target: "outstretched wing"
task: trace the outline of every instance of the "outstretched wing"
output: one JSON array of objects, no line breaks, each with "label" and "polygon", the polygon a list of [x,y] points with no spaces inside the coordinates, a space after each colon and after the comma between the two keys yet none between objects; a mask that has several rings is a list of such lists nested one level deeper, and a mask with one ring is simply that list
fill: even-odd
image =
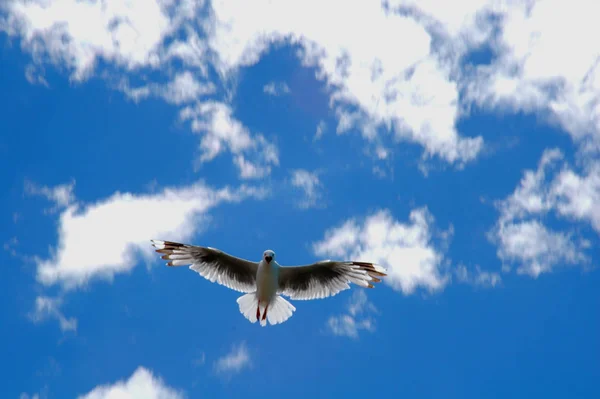
[{"label": "outstretched wing", "polygon": [[151,240],[156,252],[164,254],[161,258],[169,261],[166,266],[179,266],[190,265],[190,269],[195,271],[208,280],[225,286],[231,289],[242,292],[247,293],[256,291],[256,275],[258,264],[250,261],[235,257],[219,250],[214,248],[190,245],[169,241]]},{"label": "outstretched wing", "polygon": [[353,283],[366,288],[374,288],[372,282],[377,283],[381,281],[378,277],[386,276],[385,269],[378,265],[366,262],[346,261],[333,261],[327,260],[304,266],[282,267],[279,272],[279,293],[294,299],[301,300],[318,299],[335,295],[339,292],[350,288],[349,283]]}]

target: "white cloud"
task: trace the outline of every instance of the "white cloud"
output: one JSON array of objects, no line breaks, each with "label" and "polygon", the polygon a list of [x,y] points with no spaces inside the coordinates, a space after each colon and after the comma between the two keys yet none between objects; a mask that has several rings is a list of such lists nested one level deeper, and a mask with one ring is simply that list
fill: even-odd
[{"label": "white cloud", "polygon": [[360,330],[365,330],[371,332],[375,330],[374,320],[370,316],[363,317],[363,313],[374,313],[378,311],[373,304],[369,302],[366,293],[362,290],[355,290],[353,293],[348,305],[348,313],[336,316],[331,316],[328,320],[327,324],[328,328],[334,335],[343,336],[347,336],[353,338],[358,338]]},{"label": "white cloud", "polygon": [[[600,32],[593,15],[593,4],[585,1],[566,3],[556,0],[528,2],[474,0],[456,3],[450,12],[441,1],[389,1],[387,9],[378,2],[329,3],[326,7],[316,2],[297,2],[274,6],[269,2],[253,2],[252,8],[242,2],[214,1],[209,43],[219,56],[218,65],[224,72],[255,63],[272,43],[290,42],[303,45],[302,60],[319,68],[319,76],[326,79],[333,91],[332,101],[336,106],[342,131],[352,127],[361,128],[366,138],[376,138],[375,126],[391,127],[397,137],[415,141],[425,146],[428,155],[436,154],[450,162],[468,161],[477,155],[482,145],[480,138],[462,138],[456,133],[455,122],[461,110],[468,109],[471,101],[494,110],[505,108],[545,113],[589,148],[600,147],[600,86],[598,57],[600,50],[597,46],[576,46]],[[465,57],[486,43],[491,45],[493,55],[491,65],[478,65],[470,69],[462,68]],[[576,27],[563,34],[554,29],[556,10]],[[368,30],[356,29],[355,20],[367,26]],[[410,41],[389,40],[395,37],[411,37]],[[336,20],[336,30],[330,30],[330,20]],[[465,97],[459,100],[458,91],[465,89]],[[348,104],[358,107],[358,111],[349,111]],[[341,7],[346,18],[339,18]]]},{"label": "white cloud", "polygon": [[[180,120],[191,120],[191,126],[192,130],[203,134],[200,145],[201,151],[199,162],[203,163],[211,160],[221,153],[226,150],[235,155],[235,163],[238,168],[242,178],[258,178],[269,174],[273,166],[279,165],[279,157],[277,147],[260,134],[252,136],[246,127],[238,120],[233,117],[231,108],[227,104],[216,102],[199,103],[194,107],[187,107],[180,112]],[[247,159],[252,156],[252,161]]]},{"label": "white cloud", "polygon": [[536,277],[541,273],[550,271],[554,266],[565,264],[575,264],[586,259],[581,247],[574,242],[570,234],[552,231],[538,221],[529,220],[522,222],[512,222],[500,225],[497,232],[498,248],[498,256],[504,261],[518,261],[523,265],[519,267],[518,272]]},{"label": "white cloud", "polygon": [[51,213],[61,208],[67,207],[75,201],[74,191],[75,181],[73,180],[69,183],[61,184],[54,187],[40,186],[27,180],[25,182],[25,193],[29,195],[38,195],[44,197],[55,204],[54,208],[50,209]]},{"label": "white cloud", "polygon": [[[72,79],[83,81],[91,76],[99,59],[125,68],[121,77],[118,72],[104,73],[110,84],[136,101],[152,96],[163,98],[166,102],[177,105],[184,105],[199,101],[217,91],[217,83],[209,81],[207,43],[200,38],[195,19],[204,0],[187,0],[180,2],[169,0],[132,1],[122,4],[118,1],[106,1],[101,4],[81,2],[74,0],[16,0],[2,6],[7,12],[7,18],[0,21],[0,29],[22,38],[23,48],[31,52],[36,66],[49,62],[72,71]],[[228,105],[212,101],[208,101],[195,107],[189,106],[181,111],[182,119],[192,119],[192,130],[203,132],[200,162],[210,161],[227,147],[235,158],[234,162],[240,171],[240,177],[247,179],[265,177],[279,162],[277,148],[261,135],[252,136],[242,124],[231,116],[232,112]],[[127,73],[146,72],[147,68],[165,71],[169,80],[164,81],[164,74],[154,74],[160,82],[148,81],[147,77]],[[174,66],[168,63],[174,60],[181,60],[185,69],[174,72]],[[141,78],[146,82],[140,85],[129,82]]]},{"label": "white cloud", "polygon": [[[171,42],[166,50],[166,56],[169,60],[174,59],[179,60],[183,63],[185,67],[196,69],[204,77],[208,77],[208,69],[207,44],[199,36],[197,31],[191,25],[185,25],[185,40],[177,39]],[[190,16],[193,16],[195,7],[204,4],[204,0],[189,1],[175,3],[186,8],[187,5]]]},{"label": "white cloud", "polygon": [[192,102],[203,96],[215,93],[216,87],[212,82],[203,83],[199,82],[190,71],[185,71],[175,75],[172,81],[165,84],[161,84],[151,83],[145,86],[131,88],[126,80],[122,81],[119,88],[129,97],[137,101],[148,97],[151,95],[161,97],[166,101],[173,104],[179,105]]},{"label": "white cloud", "polygon": [[596,161],[588,165],[585,175],[580,175],[567,167],[563,168],[553,183],[551,190],[556,200],[556,210],[562,215],[568,218],[587,222],[600,234],[600,163],[597,159]]},{"label": "white cloud", "polygon": [[[380,264],[388,269],[388,276],[382,280],[396,290],[401,291],[406,295],[412,294],[419,286],[430,291],[442,290],[449,280],[449,276],[441,270],[443,257],[441,250],[435,247],[433,241],[434,221],[433,217],[426,208],[419,208],[411,211],[408,224],[396,221],[388,210],[381,210],[367,217],[361,222],[355,219],[350,219],[338,227],[332,228],[326,232],[323,240],[312,245],[316,255],[357,260],[368,261]],[[449,233],[442,233],[442,241],[448,241]]]},{"label": "white cloud", "polygon": [[[480,104],[491,108],[504,107],[538,113],[549,121],[556,122],[571,134],[574,141],[600,148],[600,47],[589,40],[600,35],[600,26],[597,22],[595,3],[583,0],[568,2],[560,0],[551,0],[520,2],[505,0],[495,2],[496,6],[491,8],[498,16],[499,34],[493,43],[496,58],[491,65],[478,67],[477,80],[469,82],[469,96]],[[560,24],[569,29],[556,29],[556,15],[560,15]]]},{"label": "white cloud", "polygon": [[[436,155],[449,162],[461,165],[476,157],[483,145],[482,137],[463,137],[456,131],[456,119],[474,103],[494,111],[508,107],[516,111],[536,112],[566,129],[586,150],[600,149],[600,47],[592,45],[573,45],[600,35],[600,26],[595,22],[594,3],[589,1],[542,0],[523,2],[508,0],[466,0],[453,4],[451,11],[442,0],[335,1],[324,4],[313,0],[279,3],[263,0],[248,3],[240,0],[215,0],[210,3],[209,13],[200,13],[204,0],[146,0],[91,2],[72,0],[13,0],[0,4],[6,15],[0,22],[0,29],[19,39],[24,50],[32,53],[35,66],[50,63],[72,71],[72,79],[83,80],[92,74],[100,59],[130,72],[148,69],[172,71],[169,62],[175,59],[182,61],[185,70],[166,85],[154,83],[135,88],[125,87],[127,94],[140,98],[153,94],[162,95],[167,101],[182,104],[213,89],[206,83],[190,78],[189,71],[197,71],[201,79],[208,80],[208,64],[215,66],[224,82],[239,68],[256,63],[271,45],[283,42],[301,46],[300,57],[303,64],[317,67],[318,77],[326,81],[331,95],[331,103],[339,120],[338,133],[355,127],[375,146],[379,145],[379,130],[389,130],[396,139],[417,142],[425,148],[424,157]],[[482,48],[492,49],[491,64],[463,67],[470,54]],[[555,15],[561,15],[561,22],[570,29],[555,29]],[[254,176],[253,168],[246,168],[247,175]],[[336,29],[331,29],[331,21],[336,21]],[[238,157],[237,166],[244,165]]]},{"label": "white cloud", "polygon": [[179,104],[197,99],[201,95],[205,95],[214,93],[216,87],[211,83],[202,84],[198,82],[191,72],[186,71],[176,75],[173,81],[167,85],[163,94],[164,98],[169,102]]},{"label": "white cloud", "polygon": [[175,2],[171,0],[145,0],[90,2],[83,2],[75,0],[15,0],[6,2],[2,6],[9,16],[0,25],[0,29],[12,35],[20,35],[22,47],[32,53],[36,62],[48,61],[71,70],[73,80],[83,80],[90,76],[99,60],[110,62],[130,70],[146,67],[156,68],[160,65],[161,59],[167,56],[161,47],[165,39],[194,17],[196,10],[204,1],[187,0],[182,2]]},{"label": "white cloud", "polygon": [[321,197],[320,191],[322,187],[318,174],[314,172],[310,172],[303,169],[298,169],[290,171],[292,175],[291,180],[292,187],[293,186],[300,189],[304,192],[304,199],[298,202],[299,206],[302,208],[308,208],[316,206],[318,201]]},{"label": "white cloud", "polygon": [[518,264],[518,272],[537,277],[540,273],[548,272],[561,265],[587,264],[588,258],[585,251],[590,244],[587,240],[581,239],[570,226],[564,231],[556,231],[544,224],[544,219],[552,214],[560,220],[567,222],[581,221],[586,223],[600,233],[600,162],[594,161],[588,164],[582,175],[575,172],[563,159],[563,154],[556,148],[544,152],[536,171],[526,170],[519,185],[511,195],[497,203],[500,213],[499,220],[489,236],[498,246],[498,256],[505,262]]},{"label": "white cloud", "polygon": [[182,399],[185,397],[182,392],[166,385],[162,379],[156,376],[149,370],[140,366],[135,371],[127,380],[121,380],[111,384],[106,384],[97,386],[89,392],[83,395],[78,396],[78,399]]},{"label": "white cloud", "polygon": [[259,163],[255,163],[246,159],[244,155],[239,155],[234,158],[234,163],[238,168],[239,172],[239,176],[243,179],[256,179],[264,177],[270,174],[271,170],[271,166]]},{"label": "white cloud", "polygon": [[326,130],[327,126],[325,122],[326,121],[320,121],[317,126],[316,131],[314,136],[313,141],[317,141],[318,140],[322,137]]},{"label": "white cloud", "polygon": [[36,393],[37,394],[30,395],[26,393],[21,393],[19,397],[19,399],[40,399],[40,395]]},{"label": "white cloud", "polygon": [[505,200],[498,203],[502,213],[502,217],[507,220],[522,217],[530,213],[545,213],[552,208],[553,204],[548,194],[548,189],[546,180],[546,176],[551,168],[555,167],[557,161],[563,158],[562,153],[556,149],[544,151],[539,163],[537,171],[526,170],[519,186],[515,189],[514,193]]},{"label": "white cloud", "polygon": [[214,366],[217,373],[230,375],[236,373],[238,373],[251,365],[250,355],[244,341],[237,346],[233,346],[231,352],[220,358],[216,361]]},{"label": "white cloud", "polygon": [[39,84],[49,88],[49,85],[43,74],[43,68],[30,63],[25,69],[25,76],[27,81],[33,85]]},{"label": "white cloud", "polygon": [[502,279],[499,273],[482,270],[477,264],[474,271],[469,270],[465,265],[460,265],[455,269],[455,273],[457,277],[459,282],[471,284],[477,286],[490,287],[494,287],[501,283]]},{"label": "white cloud", "polygon": [[70,205],[60,214],[59,221],[58,242],[49,259],[37,259],[37,279],[45,285],[60,283],[68,289],[86,284],[90,279],[97,278],[111,280],[115,274],[129,272],[137,263],[136,254],[142,254],[150,260],[151,252],[150,239],[164,237],[174,240],[187,240],[200,228],[199,219],[204,218],[207,211],[222,202],[235,202],[251,196],[257,197],[264,194],[260,191],[244,187],[234,190],[227,188],[213,190],[200,182],[190,186],[165,188],[161,192],[149,194],[116,193],[105,199],[86,205],[77,203]]},{"label": "white cloud", "polygon": [[29,316],[33,322],[38,323],[50,318],[58,319],[61,331],[77,331],[77,319],[73,318],[67,318],[60,309],[62,302],[62,298],[53,298],[45,296],[37,296],[35,303],[35,307],[33,312]]},{"label": "white cloud", "polygon": [[[246,5],[241,1],[218,1],[212,2],[213,12],[210,28],[209,44],[219,56],[219,66],[224,72],[255,63],[271,43],[289,42],[303,45],[302,62],[319,67],[319,77],[324,78],[332,89],[332,102],[336,107],[342,131],[352,127],[358,127],[368,139],[376,139],[375,127],[382,126],[392,129],[396,137],[418,142],[426,148],[426,155],[438,155],[450,162],[462,162],[475,158],[482,146],[481,138],[463,138],[456,133],[455,120],[473,102],[494,111],[510,108],[515,111],[536,112],[550,122],[556,122],[587,150],[600,150],[600,47],[593,45],[578,45],[600,35],[600,27],[595,18],[595,3],[587,1],[542,0],[525,2],[506,0],[471,0],[454,3],[451,11],[439,0],[418,1],[402,0],[383,2],[360,1],[352,2],[330,2],[325,6],[318,2],[290,2],[276,6],[265,0]],[[465,57],[487,44],[492,52],[491,64],[464,68]],[[556,30],[556,15],[561,15],[561,23],[570,29]],[[355,21],[359,21],[369,29],[356,29]],[[336,20],[336,29],[329,28],[332,20]],[[410,37],[409,41],[391,38]],[[341,19],[339,9],[345,10]],[[356,111],[346,105],[357,106]]]},{"label": "white cloud", "polygon": [[263,87],[263,88],[264,93],[274,96],[280,96],[285,94],[289,94],[290,92],[289,86],[284,82],[271,82],[267,84]]},{"label": "white cloud", "polygon": [[366,319],[358,320],[347,314],[336,316],[331,316],[328,320],[327,325],[329,329],[334,335],[351,337],[352,338],[358,338],[360,330],[374,331],[374,327],[371,319]]},{"label": "white cloud", "polygon": [[[367,139],[374,139],[373,127],[380,126],[392,129],[396,137],[415,141],[425,146],[427,155],[438,155],[450,162],[461,162],[473,159],[481,148],[482,138],[461,138],[453,127],[458,114],[458,86],[451,76],[452,70],[444,64],[444,60],[431,52],[432,37],[423,26],[413,18],[386,11],[380,2],[364,1],[345,2],[337,1],[324,4],[315,1],[274,4],[266,0],[254,2],[250,5],[242,1],[219,1],[211,2],[212,14],[208,28],[210,46],[218,56],[215,64],[225,74],[238,68],[255,63],[272,43],[291,42],[303,45],[302,62],[319,67],[319,77],[326,79],[333,91],[331,100],[337,107],[340,117],[354,120],[348,125],[358,125]],[[356,20],[369,29],[357,29]],[[410,36],[410,41],[390,39]],[[336,21],[336,28],[331,30],[331,21]],[[358,107],[358,112],[350,112],[352,106]],[[345,10],[341,18],[340,9]]]}]

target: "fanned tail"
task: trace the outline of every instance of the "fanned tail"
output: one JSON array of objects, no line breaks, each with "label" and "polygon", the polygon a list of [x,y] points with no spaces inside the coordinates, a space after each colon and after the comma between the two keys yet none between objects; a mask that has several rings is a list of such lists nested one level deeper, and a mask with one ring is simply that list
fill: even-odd
[{"label": "fanned tail", "polygon": [[[236,301],[239,306],[240,313],[252,323],[259,321],[262,327],[266,326],[267,321],[272,325],[279,324],[284,322],[291,317],[296,308],[289,302],[280,296],[275,296],[266,308],[262,303],[259,308],[256,292],[252,292],[241,296]],[[262,318],[266,310],[266,319]]]}]

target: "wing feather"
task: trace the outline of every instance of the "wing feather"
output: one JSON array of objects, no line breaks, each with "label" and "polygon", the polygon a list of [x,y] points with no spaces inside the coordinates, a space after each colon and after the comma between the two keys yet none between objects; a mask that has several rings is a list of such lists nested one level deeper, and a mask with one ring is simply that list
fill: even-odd
[{"label": "wing feather", "polygon": [[349,282],[367,288],[374,288],[373,283],[382,282],[378,277],[386,276],[385,269],[378,265],[368,262],[346,261],[335,261],[327,260],[304,266],[282,267],[279,274],[279,293],[297,300],[303,300],[318,299],[335,295],[342,291],[350,288]]},{"label": "wing feather", "polygon": [[190,269],[195,271],[208,280],[222,285],[237,291],[247,293],[256,291],[256,275],[258,264],[250,261],[233,256],[214,248],[190,245],[169,241],[151,240],[153,245],[158,253],[164,254],[160,259],[169,260],[167,266],[174,267],[179,266],[190,265]]}]

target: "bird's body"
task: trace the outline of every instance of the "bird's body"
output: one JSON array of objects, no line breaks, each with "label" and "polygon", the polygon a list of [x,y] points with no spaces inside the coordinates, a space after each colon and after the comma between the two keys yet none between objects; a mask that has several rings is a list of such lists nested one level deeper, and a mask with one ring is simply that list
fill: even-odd
[{"label": "bird's body", "polygon": [[257,287],[256,291],[258,299],[261,303],[269,303],[277,292],[278,286],[279,266],[274,260],[268,263],[263,260],[261,260],[258,265],[256,280]]},{"label": "bird's body", "polygon": [[372,282],[380,282],[379,277],[387,275],[382,267],[368,262],[346,261],[322,261],[302,266],[283,267],[275,261],[275,253],[271,250],[264,251],[262,261],[254,262],[232,256],[215,248],[190,245],[167,241],[151,240],[157,252],[164,254],[161,258],[169,260],[167,266],[177,266],[190,265],[190,268],[212,282],[216,282],[234,290],[246,293],[237,299],[240,312],[252,323],[259,321],[261,325],[282,323],[291,317],[296,308],[280,295],[285,295],[293,299],[318,299],[334,295],[351,287],[347,283],[351,282],[366,288],[373,288]]},{"label": "bird's body", "polygon": [[[256,279],[256,292],[255,294],[257,302],[256,316],[258,320],[266,319],[269,306],[277,294],[278,286],[279,266],[273,259],[271,262],[267,262],[263,259],[258,264]],[[263,307],[262,315],[261,319],[261,307]]]}]

